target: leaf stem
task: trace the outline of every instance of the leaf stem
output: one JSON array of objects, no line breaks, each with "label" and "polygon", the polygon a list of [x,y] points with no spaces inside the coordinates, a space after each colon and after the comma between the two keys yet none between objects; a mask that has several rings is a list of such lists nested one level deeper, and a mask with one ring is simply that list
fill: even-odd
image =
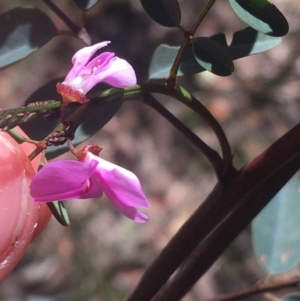
[{"label": "leaf stem", "polygon": [[275,283],[268,285],[264,285],[260,283],[258,283],[247,289],[233,293],[225,294],[215,298],[207,300],[208,301],[235,301],[266,292],[276,291],[281,290],[287,288],[299,287],[300,283],[300,277],[293,277],[293,279],[286,281],[275,282]]},{"label": "leaf stem", "polygon": [[216,1],[217,0],[208,0],[203,8],[195,21],[190,30],[191,35],[195,35],[194,34],[201,23],[213,5]]},{"label": "leaf stem", "polygon": [[222,154],[225,163],[221,172],[219,169],[218,175],[224,175],[233,168],[232,163],[232,156],[229,143],[223,130],[218,122],[208,110],[199,101],[183,88],[184,87],[178,86],[175,90],[170,86],[152,83],[145,83],[147,84],[137,85],[129,88],[123,89],[110,89],[103,92],[93,94],[88,96],[91,100],[96,98],[100,101],[110,101],[118,97],[122,97],[134,95],[139,94],[145,92],[153,93],[157,93],[170,96],[176,99],[190,108],[194,111],[205,120],[212,129],[216,135],[218,139],[221,146]]},{"label": "leaf stem", "polygon": [[80,27],[77,26],[64,12],[60,9],[50,0],[43,0],[44,3],[64,22],[76,35],[80,31]]},{"label": "leaf stem", "polygon": [[[181,266],[175,276],[170,281],[158,294],[153,301],[168,301],[166,300],[178,301],[182,298],[209,268],[229,245],[238,235],[276,194],[297,171],[300,165],[300,153],[289,160],[289,161],[270,176],[257,184],[253,189],[248,192],[238,200],[238,204],[232,210],[210,233],[204,240],[199,243],[190,256]],[[239,296],[231,295],[228,300],[238,300]],[[256,293],[252,291],[252,295]],[[219,298],[215,300],[223,300]]]},{"label": "leaf stem", "polygon": [[182,87],[180,85],[178,88],[179,95],[176,98],[184,104],[190,108],[204,119],[209,125],[216,135],[219,141],[221,148],[223,157],[225,164],[223,172],[223,175],[225,175],[227,170],[232,168],[233,165],[232,160],[232,155],[229,143],[224,132],[222,128],[218,122],[204,105],[200,102],[192,95]]},{"label": "leaf stem", "polygon": [[[177,74],[185,49],[192,39],[195,32],[209,11],[215,2],[217,0],[208,0],[204,7],[203,8],[192,26],[189,31],[186,31],[183,33],[184,39],[177,54],[172,66],[170,70],[170,74],[168,79],[167,81],[169,85],[174,87],[175,85]],[[179,29],[183,32],[183,29],[180,25]]]},{"label": "leaf stem", "polygon": [[[248,224],[250,221],[284,184],[299,168],[300,164],[300,124],[297,125],[239,171],[232,174],[227,178],[226,186],[219,182],[210,194],[205,200],[172,238],[153,263],[148,267],[137,286],[126,299],[128,301],[148,301],[152,299],[158,291],[175,271],[200,243],[210,234],[210,239],[200,248],[206,255],[205,260],[201,260],[203,264],[201,274],[205,271],[224,250],[229,242],[234,238],[230,235],[236,235],[235,230],[241,229],[242,222]],[[234,207],[241,202],[244,197],[244,204],[240,204],[240,210],[245,210],[233,215],[236,219],[228,217],[224,224],[228,223],[226,227],[223,225],[216,228]],[[227,229],[225,234],[219,236],[218,231],[223,231],[225,227]],[[259,184],[265,181],[264,185]],[[179,285],[182,286],[184,282]]]},{"label": "leaf stem", "polygon": [[178,130],[195,146],[201,151],[213,166],[217,174],[222,170],[224,164],[222,159],[216,151],[208,146],[205,142],[196,135],[188,128],[178,119],[163,106],[150,94],[144,94],[142,102],[148,105],[158,112],[162,116],[166,119]]}]

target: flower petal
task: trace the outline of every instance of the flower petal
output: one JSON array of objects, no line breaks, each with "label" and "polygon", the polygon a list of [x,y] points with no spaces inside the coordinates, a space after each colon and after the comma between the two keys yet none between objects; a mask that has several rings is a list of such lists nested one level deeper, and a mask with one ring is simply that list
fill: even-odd
[{"label": "flower petal", "polygon": [[107,195],[108,198],[119,211],[124,215],[130,219],[134,221],[139,223],[143,223],[147,221],[148,219],[148,217],[144,214],[133,207],[127,206],[119,202],[119,200],[114,198],[114,195]]},{"label": "flower petal", "polygon": [[[36,202],[49,202],[57,200],[79,198],[98,197],[102,196],[103,191],[101,186],[95,184],[96,179],[92,176],[97,168],[98,162],[95,160],[85,163],[71,160],[62,160],[49,163],[36,174],[33,179],[30,186],[32,196]],[[85,187],[86,184],[90,187]]]},{"label": "flower petal", "polygon": [[97,84],[101,82],[104,82],[118,88],[125,88],[133,86],[137,83],[136,75],[134,70],[130,64],[125,60],[118,57],[113,57],[108,64],[102,66],[95,71],[89,76],[87,76],[82,84],[85,88],[84,89],[88,91]]},{"label": "flower petal", "polygon": [[[101,70],[105,70],[109,66],[110,62],[115,56],[115,54],[111,52],[105,52],[103,53],[102,53],[91,61],[85,66],[81,69],[80,74],[69,83],[73,88],[85,94],[90,90],[97,84],[103,81],[103,77],[101,74]],[[92,76],[93,73],[97,74],[95,75],[97,76]],[[67,83],[64,81],[65,84],[69,84]]]},{"label": "flower petal", "polygon": [[72,68],[66,77],[64,81],[67,84],[71,85],[72,81],[78,76],[81,70],[89,61],[96,51],[106,46],[111,42],[109,41],[103,41],[105,42],[98,43],[94,45],[87,47],[85,47],[76,52],[72,59],[73,66]]},{"label": "flower petal", "polygon": [[93,156],[93,160],[97,160],[99,163],[95,172],[95,175],[99,177],[105,194],[115,195],[115,198],[127,206],[134,207],[140,207],[149,208],[150,206],[142,190],[140,182],[136,176],[136,175],[129,171],[92,154],[89,153],[87,154]]}]

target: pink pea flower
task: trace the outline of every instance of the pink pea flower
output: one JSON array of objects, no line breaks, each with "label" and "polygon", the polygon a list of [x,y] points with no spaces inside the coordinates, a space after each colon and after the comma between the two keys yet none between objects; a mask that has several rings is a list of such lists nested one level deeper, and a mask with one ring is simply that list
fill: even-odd
[{"label": "pink pea flower", "polygon": [[82,199],[91,198],[100,198],[104,193],[117,209],[128,218],[140,223],[147,221],[148,217],[144,214],[136,209],[137,207],[150,208],[149,204],[141,188],[141,184],[135,174],[121,167],[111,163],[89,152],[88,151],[82,161],[65,160],[50,162],[38,172],[33,179],[30,187],[32,196],[36,203],[51,202],[57,200]]},{"label": "pink pea flower", "polygon": [[111,41],[106,41],[87,47],[85,47],[75,53],[72,59],[73,66],[63,82],[57,84],[57,90],[63,97],[73,101],[83,103],[88,101],[84,95],[97,84],[101,82],[105,82],[117,88],[125,88],[133,86],[137,83],[135,72],[132,67],[127,61],[116,56],[111,52],[103,52],[91,60],[96,51],[108,45]]}]

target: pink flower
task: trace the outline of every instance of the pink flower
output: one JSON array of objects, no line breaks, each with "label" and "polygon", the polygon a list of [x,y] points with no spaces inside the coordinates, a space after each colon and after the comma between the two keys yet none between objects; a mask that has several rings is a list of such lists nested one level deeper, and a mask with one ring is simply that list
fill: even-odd
[{"label": "pink flower", "polygon": [[141,188],[140,180],[131,172],[119,166],[113,164],[89,152],[88,151],[82,162],[70,160],[55,161],[48,164],[44,167],[36,174],[31,183],[31,194],[36,203],[51,202],[57,200],[82,199],[89,198],[100,198],[105,193],[108,198],[121,213],[133,220],[140,223],[147,221],[148,217],[136,209],[137,207],[150,208],[149,204]]},{"label": "pink flower", "polygon": [[73,93],[77,92],[84,95],[96,85],[101,82],[104,82],[118,88],[124,88],[134,86],[136,83],[136,75],[131,65],[127,61],[116,56],[111,52],[103,52],[91,60],[96,51],[108,45],[111,41],[106,41],[87,47],[83,48],[77,52],[75,54],[72,59],[73,66],[63,82],[57,84],[57,92],[69,98],[73,98]]}]

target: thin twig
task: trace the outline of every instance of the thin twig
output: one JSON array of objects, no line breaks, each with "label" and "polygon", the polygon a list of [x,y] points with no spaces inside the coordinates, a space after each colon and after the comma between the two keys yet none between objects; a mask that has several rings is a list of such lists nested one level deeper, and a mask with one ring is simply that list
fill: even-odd
[{"label": "thin twig", "polygon": [[92,102],[96,97],[99,102],[104,101],[108,102],[116,98],[135,95],[146,92],[151,93],[157,93],[169,96],[179,101],[190,108],[194,111],[207,122],[216,135],[219,141],[221,147],[222,155],[224,160],[223,169],[216,174],[222,178],[234,170],[232,163],[232,156],[230,146],[225,134],[222,128],[218,122],[205,106],[189,93],[183,87],[179,86],[175,89],[166,85],[164,85],[153,83],[146,83],[148,84],[137,85],[129,88],[123,89],[111,89],[104,91],[100,93],[96,93],[88,96],[88,97]]},{"label": "thin twig", "polygon": [[175,97],[194,111],[204,119],[215,133],[219,141],[221,148],[222,152],[222,156],[225,162],[224,169],[217,174],[221,178],[227,174],[231,170],[233,166],[232,159],[232,155],[230,145],[224,132],[222,128],[218,122],[206,107],[192,95],[182,87],[178,86],[177,90],[181,93]]},{"label": "thin twig", "polygon": [[64,12],[60,9],[50,0],[43,0],[43,1],[60,19],[76,34],[80,31],[80,27],[75,24]]},{"label": "thin twig", "polygon": [[192,26],[190,30],[191,35],[194,35],[195,32],[207,14],[213,5],[216,1],[217,0],[208,0],[207,2],[201,11],[199,15]]},{"label": "thin twig", "polygon": [[[217,226],[236,205],[262,182],[269,178],[273,175],[279,181],[287,180],[299,167],[300,139],[298,139],[300,134],[300,124],[299,124],[279,139],[271,146],[248,164],[244,168],[227,178],[226,185],[218,183],[208,197],[198,208],[173,237],[154,262],[147,269],[136,287],[126,299],[128,301],[148,301],[152,299],[175,271],[193,251]],[[219,244],[233,231],[240,228],[236,221],[230,218],[231,228],[227,228],[226,235],[218,236],[219,240],[210,245],[210,248],[202,248],[207,252],[205,259],[202,263],[208,265],[202,267],[205,271],[226,247]],[[261,201],[258,197],[261,195],[264,201],[263,194],[272,191],[278,192],[283,183],[279,185],[273,181],[268,187],[254,192],[257,194],[249,198],[249,207],[246,208],[249,217],[254,207],[251,203],[251,199],[257,199],[257,206],[259,206]],[[294,170],[282,170],[288,162],[292,162],[288,167]],[[241,222],[245,222],[244,216],[238,214],[237,218],[242,217]],[[297,162],[290,161],[297,155]],[[213,255],[213,251],[220,252]],[[220,247],[219,251],[215,247]],[[281,145],[285,145],[284,149]]]},{"label": "thin twig", "polygon": [[[217,0],[208,0],[207,2],[201,11],[199,15],[193,24],[190,30],[183,33],[184,39],[177,54],[172,66],[170,70],[170,73],[168,83],[173,85],[173,87],[175,86],[175,82],[180,64],[184,53],[187,46],[190,42],[191,38],[192,39],[195,32],[215,2]],[[179,30],[183,31],[183,29],[180,25]]]},{"label": "thin twig", "polygon": [[202,152],[212,165],[217,173],[223,166],[223,160],[215,150],[210,147],[200,138],[195,134],[171,113],[164,107],[150,94],[145,94],[143,98],[144,103],[150,106],[154,109],[162,116],[166,119],[176,128],[195,146]]},{"label": "thin twig", "polygon": [[[174,277],[170,281],[157,295],[153,301],[179,301],[204,274],[230,244],[238,235],[253,219],[287,182],[300,167],[300,150],[297,155],[291,158],[286,164],[282,166],[274,173],[256,186],[239,199],[239,203],[233,209],[215,228],[194,250],[190,256],[182,265]],[[272,160],[276,160],[275,156]]]},{"label": "thin twig", "polygon": [[288,288],[295,288],[299,287],[300,283],[300,277],[295,277],[291,280],[278,282],[276,282],[270,285],[264,285],[260,283],[258,283],[247,289],[238,292],[221,295],[215,298],[210,299],[205,301],[235,301],[266,292],[272,292]]}]

